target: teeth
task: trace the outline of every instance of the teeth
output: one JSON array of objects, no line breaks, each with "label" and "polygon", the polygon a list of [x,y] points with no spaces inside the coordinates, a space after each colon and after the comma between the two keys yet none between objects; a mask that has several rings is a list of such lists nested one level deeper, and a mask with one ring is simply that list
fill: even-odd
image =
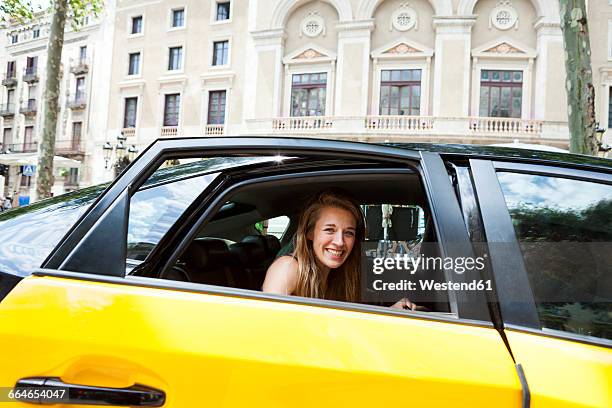
[{"label": "teeth", "polygon": [[328,249],[326,250],[332,254],[332,255],[336,256],[340,256],[342,254],[342,250],[336,250]]}]

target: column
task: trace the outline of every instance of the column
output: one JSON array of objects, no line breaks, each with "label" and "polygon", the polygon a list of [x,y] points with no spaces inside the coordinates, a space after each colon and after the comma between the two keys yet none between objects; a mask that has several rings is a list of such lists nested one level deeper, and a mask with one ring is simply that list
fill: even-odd
[{"label": "column", "polygon": [[283,74],[282,59],[284,51],[284,45],[285,33],[283,29],[276,29],[272,30],[263,30],[251,32],[251,37],[254,51],[251,58],[247,58],[247,67],[245,79],[244,110],[245,119],[260,119],[277,117],[281,115],[282,95],[282,84]]},{"label": "column", "polygon": [[567,121],[567,97],[565,85],[566,81],[566,72],[565,68],[563,39],[559,23],[551,23],[537,22],[535,26],[537,33],[537,60],[535,70],[534,115],[534,119],[552,121]]},{"label": "column", "polygon": [[336,116],[364,116],[368,114],[369,98],[369,90],[371,34],[374,24],[371,20],[344,22],[336,25],[338,32],[338,47],[336,77],[335,82],[336,86],[333,111]]},{"label": "column", "polygon": [[475,17],[457,18],[439,18],[434,19],[433,23],[436,31],[434,62],[433,116],[452,117],[469,117],[470,85],[471,29],[475,21]]}]

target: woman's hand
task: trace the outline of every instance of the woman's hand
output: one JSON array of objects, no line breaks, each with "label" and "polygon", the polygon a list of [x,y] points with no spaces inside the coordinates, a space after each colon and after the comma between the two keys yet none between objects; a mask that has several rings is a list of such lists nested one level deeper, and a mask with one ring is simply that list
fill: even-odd
[{"label": "woman's hand", "polygon": [[419,311],[427,311],[427,308],[418,305],[412,302],[407,298],[403,298],[391,306],[393,308],[408,310]]}]

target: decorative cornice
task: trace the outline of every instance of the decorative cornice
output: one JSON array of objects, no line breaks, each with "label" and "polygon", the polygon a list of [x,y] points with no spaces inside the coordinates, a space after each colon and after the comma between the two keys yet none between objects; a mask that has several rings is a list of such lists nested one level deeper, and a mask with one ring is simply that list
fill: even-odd
[{"label": "decorative cornice", "polygon": [[295,59],[310,59],[322,57],[323,57],[327,56],[311,48],[309,48],[309,49],[301,53],[294,58]]},{"label": "decorative cornice", "polygon": [[503,42],[482,52],[486,53],[510,54],[513,53],[525,53],[521,50],[520,50],[505,42]]},{"label": "decorative cornice", "polygon": [[346,21],[338,22],[335,26],[336,30],[339,31],[365,30],[373,31],[375,25],[373,19],[366,19],[368,20]]},{"label": "decorative cornice", "polygon": [[269,29],[267,30],[263,30],[251,31],[250,33],[253,39],[256,40],[280,39],[286,39],[286,34],[284,29]]},{"label": "decorative cornice", "polygon": [[455,16],[449,17],[444,17],[434,16],[433,21],[433,28],[444,27],[471,27],[475,24],[477,16],[473,15],[460,17]]}]

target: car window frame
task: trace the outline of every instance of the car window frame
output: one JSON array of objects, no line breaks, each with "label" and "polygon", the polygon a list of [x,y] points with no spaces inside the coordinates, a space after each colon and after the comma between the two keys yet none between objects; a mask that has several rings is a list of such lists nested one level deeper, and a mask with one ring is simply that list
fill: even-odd
[{"label": "car window frame", "polygon": [[[429,155],[425,153],[426,159],[400,162],[404,168],[394,168],[366,169],[362,170],[364,175],[370,175],[377,172],[382,174],[391,172],[410,171],[418,175],[422,184],[434,221],[441,256],[449,256],[458,255],[449,252],[442,237],[450,235],[456,237],[462,236],[465,244],[462,249],[471,253],[461,253],[462,256],[473,256],[472,248],[453,189],[447,174],[444,164],[437,153]],[[171,233],[169,237],[175,237],[173,241],[160,242],[159,248],[174,248],[172,252],[164,251],[156,256],[164,260],[164,264],[151,267],[162,275],[171,268],[192,240],[196,238],[203,225],[215,215],[216,211],[224,204],[234,191],[247,185],[286,179],[295,179],[299,177],[318,177],[328,175],[355,175],[359,170],[353,168],[343,169],[285,173],[279,175],[261,176],[239,181],[232,184],[228,180],[223,187],[224,191],[220,192],[215,199],[209,201],[209,205],[197,218],[191,217],[189,230]],[[462,309],[450,310],[460,319],[479,321],[484,321],[491,324],[491,317],[486,298],[482,292],[463,293],[464,297],[460,299],[453,298],[454,291],[449,291],[449,305],[462,304]],[[440,172],[435,179],[429,181],[429,185],[434,186],[428,189],[422,165],[425,161],[431,170],[435,165],[435,171]],[[452,282],[461,282],[462,278],[468,280],[467,274],[460,275],[454,274]],[[227,288],[215,286],[215,293],[224,293]],[[233,288],[229,288],[233,291],[244,291],[244,296],[253,291]],[[445,202],[434,211],[433,202]],[[378,307],[363,305],[354,305],[359,308]],[[317,304],[325,304],[326,300],[317,300]],[[449,272],[445,271],[447,280],[449,280]],[[455,238],[455,242],[459,242],[461,238]],[[261,293],[256,292],[259,298]],[[336,302],[342,304],[349,304],[342,302]],[[209,285],[203,285],[209,287],[214,287]],[[295,298],[291,296],[286,298]]]},{"label": "car window frame", "polygon": [[[438,153],[423,152],[388,146],[351,142],[323,140],[317,139],[237,137],[233,138],[220,138],[160,139],[148,147],[136,161],[132,162],[92,205],[55,249],[39,271],[39,274],[68,275],[86,275],[95,280],[113,279],[117,277],[125,279],[125,257],[123,258],[122,273],[114,276],[106,276],[98,270],[85,273],[62,270],[61,266],[86,235],[95,235],[96,231],[91,229],[95,225],[101,223],[116,200],[127,200],[136,191],[164,161],[178,157],[206,157],[241,154],[250,154],[296,156],[304,156],[329,159],[378,161],[393,164],[405,165],[409,162],[416,164],[432,210],[439,221],[435,223],[438,240],[442,242],[445,236],[460,237],[466,249],[471,246],[458,203],[444,165]],[[492,327],[491,318],[483,295],[477,302],[476,309],[480,316],[473,318],[466,316],[458,316],[463,321],[470,321],[474,324]],[[452,256],[443,252],[442,256]],[[448,218],[450,222],[441,221]],[[124,221],[127,226],[127,216]]]},{"label": "car window frame", "polygon": [[[528,333],[599,346],[612,347],[612,341],[606,339],[546,328],[542,327],[536,306],[536,300],[531,287],[523,257],[502,189],[497,176],[498,171],[569,179],[604,184],[612,186],[612,174],[601,169],[594,170],[563,165],[525,163],[480,159],[470,159],[470,166],[481,213],[481,217],[488,243],[493,242],[508,242],[513,250],[503,259],[498,258],[501,254],[490,251],[491,269],[496,281],[496,286],[504,328]],[[528,308],[517,307],[516,302],[510,301],[530,294]],[[496,238],[492,241],[489,235],[493,232]],[[523,294],[517,293],[517,287]]]}]

